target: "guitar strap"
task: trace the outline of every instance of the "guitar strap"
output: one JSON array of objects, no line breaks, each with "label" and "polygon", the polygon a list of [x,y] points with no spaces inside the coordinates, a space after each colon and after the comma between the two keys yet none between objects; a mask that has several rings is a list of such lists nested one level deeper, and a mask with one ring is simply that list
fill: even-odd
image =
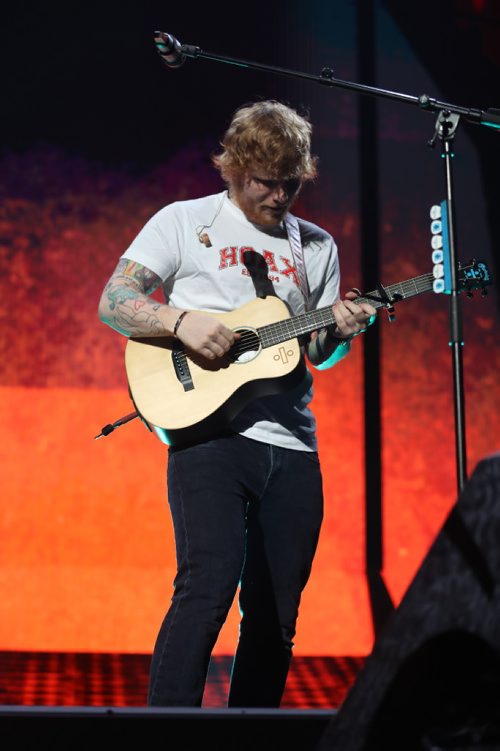
[{"label": "guitar strap", "polygon": [[304,299],[305,309],[308,310],[309,294],[309,288],[305,266],[299,226],[297,218],[288,212],[285,218],[285,224],[291,249],[295,264],[299,283]]}]

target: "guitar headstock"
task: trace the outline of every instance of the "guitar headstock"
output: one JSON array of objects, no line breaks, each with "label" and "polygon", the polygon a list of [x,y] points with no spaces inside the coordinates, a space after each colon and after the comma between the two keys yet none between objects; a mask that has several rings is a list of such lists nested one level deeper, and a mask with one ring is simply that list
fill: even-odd
[{"label": "guitar headstock", "polygon": [[[430,210],[430,216],[432,220],[430,227],[432,236],[431,240],[433,268],[433,292],[451,294],[452,288],[452,273],[448,229],[448,209],[446,200],[439,204],[433,205]],[[456,284],[458,293],[464,291],[470,298],[474,289],[481,289],[482,297],[487,294],[487,288],[492,282],[490,273],[486,263],[472,259],[466,264],[458,263]]]},{"label": "guitar headstock", "polygon": [[487,287],[492,284],[491,276],[487,265],[483,262],[477,261],[476,259],[472,259],[466,264],[459,263],[457,282],[459,292],[465,291],[468,296],[472,296],[473,290],[480,289],[483,296],[487,295]]}]

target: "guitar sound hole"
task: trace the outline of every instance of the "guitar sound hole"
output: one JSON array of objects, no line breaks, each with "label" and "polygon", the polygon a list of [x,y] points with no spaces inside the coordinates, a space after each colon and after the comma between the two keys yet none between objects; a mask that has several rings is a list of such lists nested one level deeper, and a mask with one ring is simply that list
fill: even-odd
[{"label": "guitar sound hole", "polygon": [[244,328],[238,328],[234,331],[241,334],[240,339],[230,348],[228,355],[233,363],[242,364],[250,361],[257,357],[261,349],[261,345],[259,337],[257,333],[254,329]]}]

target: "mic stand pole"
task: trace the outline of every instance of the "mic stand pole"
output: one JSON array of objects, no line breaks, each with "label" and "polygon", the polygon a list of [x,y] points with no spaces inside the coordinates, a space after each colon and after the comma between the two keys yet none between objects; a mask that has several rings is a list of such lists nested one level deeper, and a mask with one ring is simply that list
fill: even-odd
[{"label": "mic stand pole", "polygon": [[367,95],[390,99],[417,106],[427,112],[439,112],[436,128],[436,134],[430,144],[434,145],[435,138],[439,137],[442,143],[442,155],[445,167],[446,197],[448,212],[448,231],[450,252],[451,290],[449,319],[450,331],[450,346],[452,347],[455,421],[457,476],[458,492],[462,491],[466,478],[466,457],[462,349],[463,345],[461,313],[457,288],[457,260],[455,250],[455,225],[451,160],[453,156],[451,147],[460,117],[471,123],[500,129],[500,109],[491,109],[483,110],[461,106],[439,101],[425,94],[416,96],[336,79],[332,69],[324,68],[319,76],[245,60],[237,59],[203,51],[200,47],[180,44],[180,53],[186,57],[206,59],[238,66],[313,81],[320,84],[350,90]]},{"label": "mic stand pole", "polygon": [[459,120],[459,115],[453,114],[448,110],[442,110],[437,119],[435,137],[428,143],[433,148],[436,136],[441,140],[441,153],[444,163],[445,173],[446,201],[448,222],[447,226],[451,284],[449,307],[449,342],[452,352],[453,383],[454,393],[455,438],[457,477],[458,490],[460,495],[467,478],[467,465],[465,431],[465,420],[463,374],[463,341],[461,308],[458,290],[457,273],[458,263],[455,244],[455,207],[453,194],[452,161],[454,156],[453,147],[454,140]]}]

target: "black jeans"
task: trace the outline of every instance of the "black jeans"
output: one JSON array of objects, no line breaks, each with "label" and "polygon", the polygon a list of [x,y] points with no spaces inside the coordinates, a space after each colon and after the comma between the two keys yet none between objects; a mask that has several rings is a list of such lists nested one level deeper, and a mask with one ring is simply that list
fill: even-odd
[{"label": "black jeans", "polygon": [[240,584],[239,606],[242,614],[238,644],[232,668],[228,707],[278,707],[284,690],[291,657],[301,594],[309,577],[323,516],[323,498],[321,472],[317,454],[281,448],[234,435],[182,449],[169,449],[168,476],[168,496],[176,542],[177,571],[171,604],[159,631],[152,658],[148,702],[150,706],[201,706],[211,654]]}]

